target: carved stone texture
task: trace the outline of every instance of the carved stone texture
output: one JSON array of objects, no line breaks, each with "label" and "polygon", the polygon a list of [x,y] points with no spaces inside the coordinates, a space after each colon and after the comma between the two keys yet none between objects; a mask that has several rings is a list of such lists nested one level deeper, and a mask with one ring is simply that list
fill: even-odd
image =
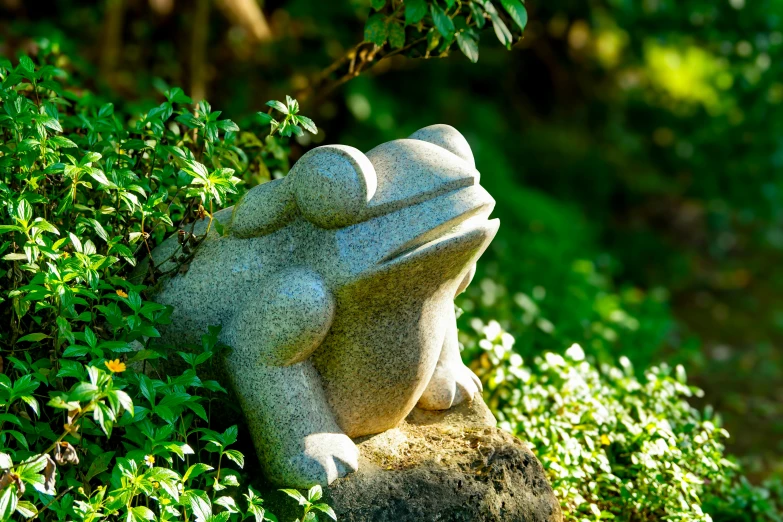
[{"label": "carved stone texture", "polygon": [[[450,126],[436,125],[419,130],[409,138],[382,144],[365,154],[349,146],[331,145],[312,149],[296,163],[287,177],[252,188],[233,209],[218,211],[214,217],[226,227],[222,236],[202,221],[195,233],[208,233],[187,270],[164,282],[156,300],[175,306],[171,324],[163,334],[171,342],[196,342],[209,325],[222,325],[221,340],[233,348],[224,364],[247,421],[266,474],[275,483],[301,487],[328,483],[358,468],[358,451],[351,438],[383,432],[398,425],[416,407],[440,411],[473,397],[480,389],[480,380],[460,361],[453,298],[469,284],[475,264],[496,233],[499,221],[489,219],[495,200],[481,187],[467,140]],[[178,247],[177,237],[171,237],[153,253],[153,259],[167,270],[170,262],[163,263]]]},{"label": "carved stone texture", "polygon": [[[397,427],[380,434],[357,439],[360,468],[356,473],[336,481],[324,489],[324,499],[335,511],[340,522],[380,522],[419,521],[463,522],[562,522],[562,516],[559,504],[545,476],[542,466],[524,443],[511,435],[496,428],[494,419],[483,401],[478,397],[444,412],[424,411],[417,408]],[[296,502],[270,487],[261,492],[267,508],[282,520],[292,520],[302,513]]]}]

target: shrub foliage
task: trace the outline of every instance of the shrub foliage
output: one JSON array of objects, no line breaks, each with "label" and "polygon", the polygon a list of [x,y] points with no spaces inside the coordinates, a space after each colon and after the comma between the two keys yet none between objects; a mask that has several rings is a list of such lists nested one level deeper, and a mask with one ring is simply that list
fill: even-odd
[{"label": "shrub foliage", "polygon": [[[47,63],[38,68],[25,56],[17,66],[0,61],[0,257],[0,321],[0,349],[0,521],[17,516],[86,521],[101,519],[227,521],[253,516],[257,521],[272,520],[256,491],[239,483],[245,456],[235,448],[237,425],[220,432],[211,429],[209,410],[225,391],[219,383],[199,378],[199,368],[215,357],[218,331],[213,329],[194,353],[172,353],[155,343],[160,325],[167,323],[171,310],[144,298],[145,286],[129,283],[129,271],[167,235],[180,229],[181,248],[175,255],[179,266],[188,262],[200,240],[185,226],[234,201],[241,177],[269,177],[269,169],[287,165],[287,138],[316,130],[312,121],[298,114],[296,100],[268,104],[283,115],[279,123],[264,113],[260,122],[272,126],[264,142],[241,130],[203,100],[196,105],[178,88],[165,90],[162,102],[145,113],[127,118],[93,95],[59,83],[66,73]],[[156,362],[167,356],[184,359],[186,370],[178,375],[158,372]],[[152,266],[146,275],[147,283],[166,275]],[[324,514],[334,517],[329,507],[316,503]]]},{"label": "shrub foliage", "polygon": [[663,520],[695,522],[718,520],[780,520],[779,511],[767,488],[751,486],[740,474],[737,464],[724,456],[724,442],[729,436],[711,409],[697,410],[687,401],[695,396],[701,396],[701,390],[688,385],[684,367],[663,365],[649,367],[639,379],[628,357],[620,357],[618,365],[590,363],[580,345],[574,344],[562,355],[550,352],[536,358],[528,366],[514,349],[515,339],[494,320],[486,323],[474,318],[472,334],[462,334],[472,365],[484,383],[486,400],[496,414],[501,427],[515,433],[530,443],[547,472],[568,520],[581,521],[607,519],[630,521],[652,521]]}]

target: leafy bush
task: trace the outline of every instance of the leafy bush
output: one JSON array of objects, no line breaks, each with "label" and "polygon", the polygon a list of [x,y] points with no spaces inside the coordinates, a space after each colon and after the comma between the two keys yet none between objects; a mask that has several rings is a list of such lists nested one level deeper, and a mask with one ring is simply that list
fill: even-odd
[{"label": "leafy bush", "polygon": [[[270,135],[262,142],[201,101],[191,113],[192,101],[178,88],[164,91],[165,100],[145,113],[127,118],[93,95],[59,83],[67,74],[49,63],[38,68],[24,56],[16,67],[0,61],[0,239],[0,276],[4,282],[0,294],[0,350],[0,519],[38,516],[45,519],[89,521],[99,519],[228,521],[254,517],[256,521],[275,520],[253,488],[239,486],[245,456],[235,448],[238,426],[214,431],[208,410],[226,392],[218,382],[200,379],[198,370],[215,358],[218,329],[212,329],[193,353],[175,352],[156,343],[159,326],[168,322],[171,310],[143,298],[145,288],[126,279],[135,264],[170,233],[181,229],[181,249],[175,254],[178,264],[187,263],[200,240],[185,225],[236,199],[240,179],[262,176],[287,163],[286,138],[316,129],[312,121],[299,115],[296,100],[268,104],[285,115],[280,123],[264,113],[260,122],[271,125]],[[159,371],[157,362],[166,357],[184,360],[186,369],[179,375]],[[164,274],[152,266],[146,280],[155,281]],[[315,507],[333,518],[331,510],[319,504]]]},{"label": "leafy bush", "polygon": [[501,10],[488,0],[472,0],[461,2],[446,0],[442,4],[436,1],[416,0],[372,0],[372,7],[375,13],[370,15],[365,25],[364,35],[365,41],[375,44],[381,51],[388,43],[392,53],[405,52],[412,56],[446,55],[456,42],[460,51],[473,63],[479,60],[479,31],[487,25],[491,25],[498,40],[509,49],[515,40],[513,32],[524,31],[528,20],[528,15],[522,0],[500,0]]},{"label": "leafy bush", "polygon": [[751,486],[740,474],[736,464],[724,456],[724,441],[729,435],[709,408],[699,412],[687,400],[702,393],[688,384],[683,367],[655,366],[645,370],[643,379],[637,378],[628,358],[620,357],[619,366],[590,364],[580,346],[573,344],[563,356],[550,352],[536,359],[527,367],[514,348],[515,339],[494,321],[487,323],[475,318],[472,323],[475,334],[461,334],[473,367],[484,383],[486,401],[497,414],[500,426],[520,436],[530,443],[548,474],[568,520],[616,519],[625,521],[670,520],[701,522],[713,520],[734,520],[727,513],[742,513],[746,520],[780,520],[780,512],[766,489]]}]

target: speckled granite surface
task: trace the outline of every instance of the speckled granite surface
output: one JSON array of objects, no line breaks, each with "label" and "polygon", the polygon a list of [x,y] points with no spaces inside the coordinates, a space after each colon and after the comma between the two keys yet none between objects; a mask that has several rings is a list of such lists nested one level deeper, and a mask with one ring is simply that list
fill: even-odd
[{"label": "speckled granite surface", "polygon": [[[221,210],[215,217],[227,227],[222,237],[212,228],[187,270],[165,281],[155,299],[175,307],[171,325],[163,333],[167,340],[196,342],[209,325],[222,324],[222,341],[234,348],[226,361],[232,385],[240,401],[267,477],[275,483],[301,487],[328,483],[358,468],[358,451],[351,438],[382,432],[398,425],[417,405],[424,410],[444,410],[476,395],[481,384],[460,359],[452,299],[469,284],[475,264],[496,233],[499,221],[488,219],[495,201],[480,185],[471,150],[463,136],[447,125],[436,125],[419,130],[409,138],[383,144],[365,154],[349,146],[332,145],[315,148],[300,158],[286,178],[255,187],[232,209]],[[170,238],[153,253],[155,260],[165,260],[177,246],[177,238]]]}]

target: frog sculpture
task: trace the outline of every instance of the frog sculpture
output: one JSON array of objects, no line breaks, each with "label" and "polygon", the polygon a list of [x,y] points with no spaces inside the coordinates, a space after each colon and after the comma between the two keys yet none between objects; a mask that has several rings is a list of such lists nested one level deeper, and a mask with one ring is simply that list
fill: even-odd
[{"label": "frog sculpture", "polygon": [[[482,383],[460,359],[453,299],[470,283],[477,261],[497,232],[499,221],[489,217],[495,202],[481,186],[471,150],[464,137],[449,125],[435,125],[419,130],[408,138],[382,144],[365,154],[342,144],[322,146],[309,151],[294,166],[287,177],[253,187],[234,207],[216,213],[215,218],[224,225],[221,235],[201,221],[195,231],[208,234],[186,271],[165,281],[155,299],[174,306],[172,323],[162,335],[172,342],[196,342],[211,324],[221,324],[221,340],[234,349],[225,358],[227,373],[247,421],[267,477],[274,483],[302,487],[328,483],[358,468],[358,450],[350,438],[379,433],[396,426],[415,408],[445,410],[480,393]],[[156,248],[152,259],[164,265],[179,245],[174,236]]]}]

